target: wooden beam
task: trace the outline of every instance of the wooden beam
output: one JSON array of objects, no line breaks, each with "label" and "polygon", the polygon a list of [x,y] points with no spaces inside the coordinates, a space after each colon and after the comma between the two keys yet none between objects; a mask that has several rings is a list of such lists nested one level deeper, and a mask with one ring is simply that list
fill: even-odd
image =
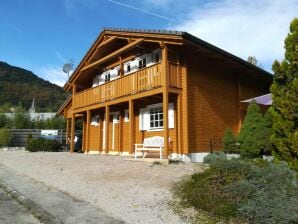
[{"label": "wooden beam", "polygon": [[169,123],[168,114],[168,102],[169,98],[168,89],[168,81],[169,83],[168,76],[168,55],[167,46],[163,44],[162,49],[162,75],[163,95],[163,119],[164,133],[164,152],[167,159],[169,147],[169,131],[168,127]]},{"label": "wooden beam", "polygon": [[182,130],[181,121],[181,95],[180,93],[177,97],[177,108],[176,117],[177,117],[176,119],[177,123],[176,127],[175,127],[177,131],[176,142],[177,148],[177,152],[178,154],[182,154],[182,141],[181,128]]},{"label": "wooden beam", "polygon": [[118,127],[119,125],[118,132],[118,153],[120,154],[123,150],[123,143],[122,145],[123,141],[122,139],[123,125],[123,119],[124,121],[123,117],[125,116],[122,115],[123,111],[119,111],[119,122]]},{"label": "wooden beam", "polygon": [[72,86],[72,103],[73,107],[75,104],[75,100],[76,88],[76,84],[73,83]]},{"label": "wooden beam", "polygon": [[130,143],[129,141],[130,154],[133,154],[134,152],[134,102],[133,100],[129,100],[129,131],[130,139],[129,137]]},{"label": "wooden beam", "polygon": [[103,63],[112,58],[120,55],[131,48],[143,42],[144,40],[144,38],[140,38],[142,39],[138,39],[117,50],[110,54],[90,64],[82,68],[81,71],[84,71],[89,69],[102,63]]},{"label": "wooden beam", "polygon": [[88,60],[87,64],[84,65],[89,65],[90,62],[96,54],[100,48],[101,48],[105,45],[115,40],[116,39],[118,38],[116,36],[112,36],[114,37],[111,37],[105,40],[97,46],[92,54]]},{"label": "wooden beam", "polygon": [[69,142],[69,120],[67,117],[66,122],[66,139],[65,143],[68,144]]},{"label": "wooden beam", "polygon": [[108,153],[109,151],[109,131],[110,115],[110,108],[107,104],[105,107],[105,153]]},{"label": "wooden beam", "polygon": [[71,120],[71,129],[70,144],[70,152],[73,153],[74,151],[74,142],[75,126],[75,115],[73,112]]},{"label": "wooden beam", "polygon": [[96,49],[99,49],[103,46],[111,42],[116,39],[117,39],[117,36],[112,36],[114,37],[111,37],[105,40],[96,47]]},{"label": "wooden beam", "polygon": [[100,114],[99,123],[99,140],[98,138],[99,142],[99,152],[102,152],[103,148],[103,124],[102,119],[103,121],[103,116],[104,115]]},{"label": "wooden beam", "polygon": [[89,152],[90,140],[89,134],[90,132],[90,127],[91,115],[91,111],[89,110],[87,110],[87,114],[86,125],[86,151]]}]

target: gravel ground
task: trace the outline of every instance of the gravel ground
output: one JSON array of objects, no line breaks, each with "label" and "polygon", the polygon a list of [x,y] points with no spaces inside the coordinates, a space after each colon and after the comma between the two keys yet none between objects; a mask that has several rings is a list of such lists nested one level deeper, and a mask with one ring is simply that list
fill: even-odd
[{"label": "gravel ground", "polygon": [[171,196],[170,187],[183,176],[203,169],[198,164],[182,164],[154,165],[148,162],[130,161],[128,157],[78,154],[76,153],[71,154],[66,152],[54,153],[3,152],[0,152],[0,163],[11,169],[45,184],[56,189],[67,193],[73,197],[83,200],[95,206],[104,210],[112,217],[119,218],[129,223],[182,223],[178,216],[173,213],[168,207],[167,203]]}]

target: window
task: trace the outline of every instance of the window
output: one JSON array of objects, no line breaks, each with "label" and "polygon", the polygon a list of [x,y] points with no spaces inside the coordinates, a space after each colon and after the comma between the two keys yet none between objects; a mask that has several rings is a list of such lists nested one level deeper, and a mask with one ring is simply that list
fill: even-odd
[{"label": "window", "polygon": [[105,82],[109,82],[111,78],[111,77],[110,73],[106,73],[105,76]]},{"label": "window", "polygon": [[145,68],[146,66],[146,58],[142,58],[144,59],[139,60],[139,69]]},{"label": "window", "polygon": [[160,61],[160,57],[159,53],[154,53],[153,56],[153,63],[158,63]]},{"label": "window", "polygon": [[163,127],[163,113],[162,106],[154,106],[149,109],[150,121],[150,129],[164,128]]}]

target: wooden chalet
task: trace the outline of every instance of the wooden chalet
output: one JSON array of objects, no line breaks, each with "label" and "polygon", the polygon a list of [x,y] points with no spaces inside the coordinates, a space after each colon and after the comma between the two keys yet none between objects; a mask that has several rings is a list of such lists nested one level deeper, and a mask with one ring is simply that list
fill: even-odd
[{"label": "wooden chalet", "polygon": [[271,74],[186,32],[105,28],[96,40],[75,70],[64,87],[71,95],[57,112],[67,118],[67,131],[71,135],[70,152],[74,150],[74,140],[75,119],[83,119],[83,139],[82,150],[87,153],[134,154],[134,144],[143,142],[144,138],[155,136],[164,136],[164,144],[163,157],[167,159],[169,155],[193,155],[210,152],[211,142],[215,139],[221,139],[226,128],[230,126],[236,133],[240,129],[245,110],[240,101],[268,93],[272,80]]}]

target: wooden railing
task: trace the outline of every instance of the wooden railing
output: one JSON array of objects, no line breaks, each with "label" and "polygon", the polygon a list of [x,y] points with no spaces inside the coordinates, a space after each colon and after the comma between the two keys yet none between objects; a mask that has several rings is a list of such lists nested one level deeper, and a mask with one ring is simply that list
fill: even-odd
[{"label": "wooden railing", "polygon": [[[80,108],[94,104],[107,101],[126,96],[150,90],[154,88],[162,86],[162,78],[161,63],[153,65],[116,79],[96,87],[90,88],[75,94],[73,106],[74,106],[74,109]],[[176,63],[168,62],[169,80],[169,87],[181,87],[181,76],[179,67]]]},{"label": "wooden railing", "polygon": [[168,66],[169,80],[169,86],[172,87],[176,87],[181,88],[181,71],[180,66],[176,63],[172,62],[168,62]]}]

